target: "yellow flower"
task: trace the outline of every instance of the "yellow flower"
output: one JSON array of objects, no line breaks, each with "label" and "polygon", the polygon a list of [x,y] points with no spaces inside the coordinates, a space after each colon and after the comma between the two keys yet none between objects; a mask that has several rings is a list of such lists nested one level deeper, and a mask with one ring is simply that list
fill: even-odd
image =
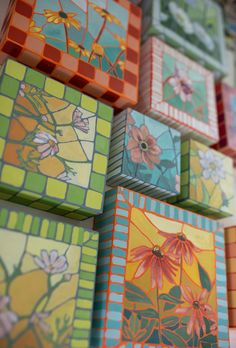
[{"label": "yellow flower", "polygon": [[95,56],[98,56],[103,57],[104,55],[104,51],[103,47],[99,44],[97,43],[93,43],[92,45],[92,49]]},{"label": "yellow flower", "polygon": [[116,34],[115,33],[114,37],[119,43],[120,47],[122,51],[125,51],[126,49],[127,44],[125,39]]},{"label": "yellow flower", "polygon": [[71,26],[75,27],[78,30],[80,30],[81,26],[79,21],[73,18],[78,14],[72,12],[66,13],[63,11],[58,11],[46,10],[45,8],[44,13],[44,15],[49,23],[59,24],[62,23],[68,27],[66,28],[70,29]]},{"label": "yellow flower", "polygon": [[82,45],[78,45],[77,43],[72,40],[69,40],[69,46],[75,50],[75,51],[79,53],[83,56],[88,57],[90,56],[90,52],[83,46]]},{"label": "yellow flower", "polygon": [[32,37],[33,36],[37,38],[45,39],[45,35],[40,32],[42,32],[42,28],[35,26],[35,22],[32,20],[30,24],[29,31],[29,33]]},{"label": "yellow flower", "polygon": [[109,22],[112,23],[114,23],[121,26],[122,25],[119,19],[110,13],[106,10],[92,3],[90,3],[90,5],[98,14]]}]

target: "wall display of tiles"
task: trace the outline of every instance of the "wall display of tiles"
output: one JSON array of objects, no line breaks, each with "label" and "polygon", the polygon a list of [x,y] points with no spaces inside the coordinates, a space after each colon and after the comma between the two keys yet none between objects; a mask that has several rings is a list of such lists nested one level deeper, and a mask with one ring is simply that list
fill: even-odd
[{"label": "wall display of tiles", "polygon": [[234,181],[233,164],[232,159],[194,140],[187,140],[182,142],[181,151],[181,194],[178,196],[169,198],[168,202],[175,204],[187,209],[212,218],[221,218],[233,215],[235,205],[234,188]]},{"label": "wall display of tiles", "polygon": [[111,126],[113,112],[112,108],[85,95],[19,63],[12,60],[7,60],[6,64],[2,66],[0,81],[0,100],[1,110],[0,121],[1,125],[0,132],[0,198],[31,206],[38,209],[46,210],[73,218],[82,219],[86,216],[97,214],[102,211],[110,140]]},{"label": "wall display of tiles", "polygon": [[132,109],[127,109],[115,117],[113,124],[112,138],[111,142],[110,157],[108,165],[108,185],[113,186],[121,185],[153,197],[166,198],[180,193],[180,133],[176,130],[165,125]]},{"label": "wall display of tiles", "polygon": [[227,268],[227,281],[228,293],[229,315],[229,326],[232,327],[236,328],[236,226],[232,227],[230,227],[225,229],[226,262]]},{"label": "wall display of tiles", "polygon": [[142,47],[141,58],[140,83],[140,97],[137,109],[146,114],[180,130],[183,135],[190,135],[204,143],[211,144],[218,142],[218,130],[216,106],[215,93],[214,78],[212,73],[156,38],[149,38]]},{"label": "wall display of tiles", "polygon": [[143,32],[144,38],[155,35],[159,37],[172,46],[180,48],[185,54],[204,65],[209,69],[215,71],[217,77],[224,75],[227,71],[226,67],[225,56],[224,27],[221,8],[214,1],[208,0],[193,1],[185,0],[181,1],[149,0],[142,1],[143,15]]},{"label": "wall display of tiles", "polygon": [[225,84],[221,83],[216,85],[216,86],[218,117],[219,126],[220,140],[214,147],[216,149],[233,158],[236,167],[236,88],[234,88]]},{"label": "wall display of tiles", "polygon": [[95,228],[100,231],[100,250],[95,299],[94,316],[92,336],[92,347],[165,347],[169,346],[182,347],[229,347],[228,336],[228,325],[225,260],[224,249],[224,233],[217,222],[166,204],[123,188],[118,188],[107,192],[104,214],[96,218]]},{"label": "wall display of tiles", "polygon": [[8,55],[13,56],[23,63],[39,70],[63,82],[81,90],[121,109],[137,103],[141,22],[141,9],[127,0],[101,0],[86,1],[82,0],[57,0],[53,1],[41,0],[18,0],[11,1],[1,34],[2,43],[0,47],[2,60]]},{"label": "wall display of tiles", "polygon": [[97,261],[98,233],[60,222],[56,222],[51,220],[19,211],[5,209],[1,205],[0,210],[0,236],[1,240],[0,253],[1,287],[1,294],[0,298],[1,314],[0,347],[5,348],[48,347],[68,347],[89,348],[96,268]]}]

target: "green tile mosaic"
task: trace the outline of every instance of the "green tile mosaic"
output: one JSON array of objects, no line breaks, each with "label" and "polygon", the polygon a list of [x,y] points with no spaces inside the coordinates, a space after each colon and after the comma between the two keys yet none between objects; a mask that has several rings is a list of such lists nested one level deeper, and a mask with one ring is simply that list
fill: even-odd
[{"label": "green tile mosaic", "polygon": [[[113,109],[79,92],[16,62],[9,59],[4,65],[0,79],[0,98],[1,112],[0,119],[1,123],[0,136],[0,198],[10,200],[36,208],[62,215],[73,214],[69,217],[82,218],[98,214],[102,211],[109,149]],[[94,181],[92,170],[97,173],[97,182]]]}]

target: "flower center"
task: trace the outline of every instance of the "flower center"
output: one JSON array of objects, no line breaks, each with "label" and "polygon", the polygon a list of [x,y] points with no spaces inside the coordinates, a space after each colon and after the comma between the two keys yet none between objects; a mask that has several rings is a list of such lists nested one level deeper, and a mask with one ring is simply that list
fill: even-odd
[{"label": "flower center", "polygon": [[188,95],[193,93],[192,87],[187,83],[183,80],[180,80],[181,87],[185,94]]},{"label": "flower center", "polygon": [[160,247],[158,246],[154,246],[152,250],[153,255],[154,255],[159,258],[163,258],[164,256],[164,255],[161,251]]},{"label": "flower center", "polygon": [[56,144],[55,143],[54,141],[50,139],[48,142],[48,143],[50,146],[51,147],[52,147]]},{"label": "flower center", "polygon": [[104,16],[105,14],[106,16],[111,14],[105,9],[103,9]]},{"label": "flower center", "polygon": [[200,308],[200,304],[199,301],[194,301],[192,304],[194,309],[199,309]]},{"label": "flower center", "polygon": [[142,152],[143,151],[145,152],[148,151],[148,144],[146,142],[142,141],[139,143],[139,146]]},{"label": "flower center", "polygon": [[179,233],[177,237],[178,237],[178,239],[184,242],[184,240],[185,242],[187,238],[186,237],[183,233]]},{"label": "flower center", "polygon": [[61,11],[58,12],[60,13],[58,13],[61,18],[66,19],[68,18],[67,14],[65,12]]}]

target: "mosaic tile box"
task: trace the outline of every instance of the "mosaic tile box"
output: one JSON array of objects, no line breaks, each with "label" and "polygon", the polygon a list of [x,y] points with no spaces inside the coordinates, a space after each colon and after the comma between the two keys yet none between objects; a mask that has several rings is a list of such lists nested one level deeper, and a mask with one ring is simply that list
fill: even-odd
[{"label": "mosaic tile box", "polygon": [[4,208],[2,203],[0,209],[0,233],[1,239],[0,252],[1,288],[0,292],[1,316],[0,347],[5,348],[49,347],[90,348],[90,338],[95,279],[97,259],[98,233],[79,227],[50,220],[39,216]]},{"label": "mosaic tile box", "polygon": [[120,185],[157,198],[166,198],[180,193],[180,133],[176,130],[165,125],[132,109],[127,109],[114,118],[111,142],[110,157],[108,164],[108,172],[107,181],[109,186],[116,186]]},{"label": "mosaic tile box", "polygon": [[234,213],[235,202],[234,191],[234,181],[233,164],[232,159],[196,141],[191,139],[182,142],[181,149],[181,194],[175,197],[168,198],[168,202],[184,208],[212,218],[221,218],[233,215]]},{"label": "mosaic tile box", "polygon": [[175,49],[167,45],[156,38],[150,38],[142,45],[141,58],[140,83],[140,95],[137,110],[163,122],[180,130],[183,135],[190,135],[204,143],[211,144],[219,142],[216,106],[214,78],[212,73],[193,61],[186,57]]},{"label": "mosaic tile box", "polygon": [[215,1],[207,0],[192,1],[192,0],[175,1],[157,0],[146,0],[142,2],[143,16],[143,36],[145,40],[150,36],[157,36],[172,46],[178,48],[188,56],[197,61],[202,65],[215,72],[216,77],[218,78],[226,74],[227,70],[226,65],[225,56],[224,26],[222,12],[220,7]]},{"label": "mosaic tile box", "polygon": [[19,63],[9,59],[2,67],[0,79],[0,103],[1,107],[0,122],[0,198],[27,205],[34,208],[46,210],[73,218],[80,219],[102,212],[110,139],[111,127],[113,112],[112,108],[85,95]]},{"label": "mosaic tile box", "polygon": [[44,0],[12,0],[10,4],[0,37],[0,61],[4,60],[6,56],[12,56],[21,62],[34,68],[99,99],[111,104],[120,109],[137,104],[137,98],[139,74],[139,60],[141,25],[141,9],[127,0],[95,0],[91,1],[83,0],[56,0],[52,1]]},{"label": "mosaic tile box", "polygon": [[104,214],[96,218],[95,228],[99,230],[100,250],[98,259],[99,264],[97,278],[91,347],[131,347],[136,348],[143,347],[147,348],[162,347],[229,347],[228,334],[228,325],[225,260],[224,249],[224,232],[215,221],[186,211],[123,188],[117,188],[106,193],[106,201]]},{"label": "mosaic tile box", "polygon": [[226,256],[227,276],[228,298],[229,320],[229,326],[232,327],[236,328],[236,226],[232,226],[234,227],[229,227],[225,229],[225,242]]},{"label": "mosaic tile box", "polygon": [[229,156],[233,158],[236,167],[236,89],[226,84],[217,84],[216,87],[218,117],[220,140],[217,144],[214,145],[214,148]]}]

